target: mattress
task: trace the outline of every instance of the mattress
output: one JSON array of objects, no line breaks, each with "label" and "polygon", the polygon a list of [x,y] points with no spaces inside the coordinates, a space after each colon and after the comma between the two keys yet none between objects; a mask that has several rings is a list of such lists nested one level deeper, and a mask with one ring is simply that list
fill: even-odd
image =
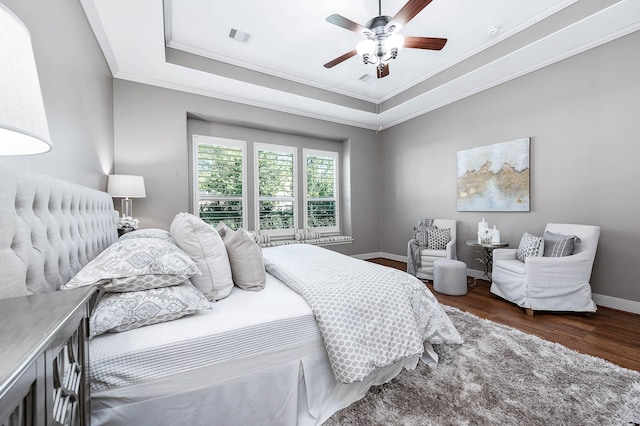
[{"label": "mattress", "polygon": [[[272,275],[267,274],[267,283],[264,291],[250,292],[234,288],[228,297],[213,304],[212,310],[203,310],[189,317],[119,333],[109,333],[90,340],[91,363],[90,380],[92,393],[107,389],[126,386],[216,364],[229,360],[236,361],[262,353],[274,353],[274,363],[279,355],[277,349],[313,346],[322,340],[310,307],[300,296]],[[269,358],[261,360],[266,364],[270,362]]]}]

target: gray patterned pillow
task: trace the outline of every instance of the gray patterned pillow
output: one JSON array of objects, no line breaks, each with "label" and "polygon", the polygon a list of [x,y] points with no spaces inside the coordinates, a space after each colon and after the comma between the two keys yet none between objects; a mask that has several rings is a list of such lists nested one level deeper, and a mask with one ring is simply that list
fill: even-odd
[{"label": "gray patterned pillow", "polygon": [[441,229],[427,229],[428,239],[428,248],[432,250],[444,250],[451,239],[450,228],[445,228]]},{"label": "gray patterned pillow", "polygon": [[174,244],[164,240],[155,238],[135,238],[116,242],[106,249],[77,273],[69,282],[62,286],[63,290],[71,289],[95,284],[105,291],[121,292],[146,290],[152,288],[165,287],[180,284],[195,274],[199,273],[197,266],[191,258]]},{"label": "gray patterned pillow", "polygon": [[94,337],[109,331],[118,332],[134,329],[144,326],[172,320],[191,314],[200,309],[211,309],[211,304],[200,291],[195,288],[188,280],[179,285],[170,287],[123,293],[104,293],[102,298],[98,302],[96,307],[90,319],[90,337]]},{"label": "gray patterned pillow", "polygon": [[544,246],[544,251],[543,255],[546,257],[562,257],[572,255],[576,244],[581,242],[578,236],[572,235],[565,235],[557,234],[547,231],[543,234]]},{"label": "gray patterned pillow", "polygon": [[517,250],[516,254],[516,258],[522,262],[524,262],[527,257],[534,257],[542,255],[543,247],[543,241],[542,237],[537,237],[529,233],[525,232],[522,237]]}]

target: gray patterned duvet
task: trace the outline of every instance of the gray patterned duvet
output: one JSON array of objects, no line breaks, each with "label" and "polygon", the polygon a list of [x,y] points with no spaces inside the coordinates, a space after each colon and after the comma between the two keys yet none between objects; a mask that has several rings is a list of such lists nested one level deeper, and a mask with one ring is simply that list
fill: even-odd
[{"label": "gray patterned duvet", "polygon": [[408,357],[420,357],[424,350],[423,341],[434,344],[451,343],[462,343],[461,337],[433,295],[420,280],[404,272],[356,259],[314,245],[301,244],[263,249],[265,265],[268,272],[284,282],[303,297],[311,307],[318,323],[336,379],[344,383],[360,381],[374,370]]}]

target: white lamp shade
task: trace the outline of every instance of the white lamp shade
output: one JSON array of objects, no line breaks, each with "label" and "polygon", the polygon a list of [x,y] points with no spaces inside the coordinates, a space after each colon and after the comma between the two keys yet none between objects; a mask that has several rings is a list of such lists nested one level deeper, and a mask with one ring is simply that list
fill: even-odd
[{"label": "white lamp shade", "polygon": [[41,153],[49,151],[52,147],[31,41],[30,34],[24,23],[0,2],[0,155],[24,155]]},{"label": "white lamp shade", "polygon": [[395,48],[399,50],[404,46],[404,36],[401,35],[396,33],[388,37],[385,41],[385,46],[388,52]]},{"label": "white lamp shade", "polygon": [[146,197],[144,179],[142,176],[126,175],[110,175],[108,178],[108,184],[107,191],[112,197],[135,198],[142,198]]},{"label": "white lamp shade", "polygon": [[375,53],[376,44],[373,40],[367,39],[361,41],[357,44],[356,49],[357,53],[362,57],[366,55],[373,57]]}]

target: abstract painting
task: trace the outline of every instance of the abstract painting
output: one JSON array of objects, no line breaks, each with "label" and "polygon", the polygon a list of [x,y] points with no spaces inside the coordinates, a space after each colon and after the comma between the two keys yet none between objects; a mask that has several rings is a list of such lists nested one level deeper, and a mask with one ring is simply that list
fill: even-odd
[{"label": "abstract painting", "polygon": [[530,141],[529,137],[516,140],[484,146],[457,152],[457,211],[517,211],[526,212],[530,211],[530,170],[529,161]]}]

